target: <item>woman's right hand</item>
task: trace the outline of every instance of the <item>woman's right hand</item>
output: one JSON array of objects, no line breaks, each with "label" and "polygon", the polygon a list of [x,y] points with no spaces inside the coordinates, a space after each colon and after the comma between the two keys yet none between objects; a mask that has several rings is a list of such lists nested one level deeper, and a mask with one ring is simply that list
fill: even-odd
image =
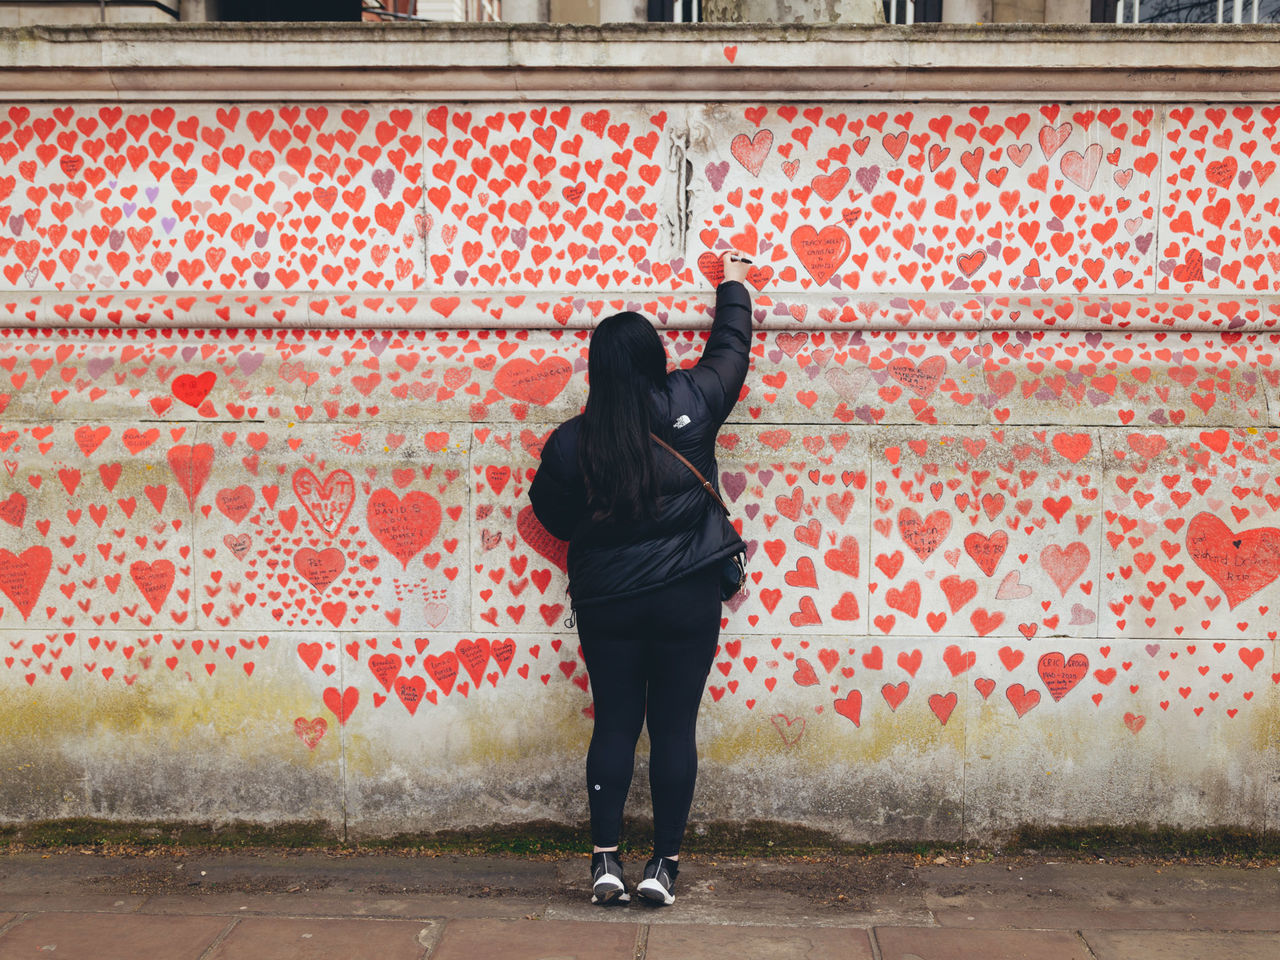
[{"label": "woman's right hand", "polygon": [[750,261],[743,258],[735,251],[730,250],[722,254],[724,281],[730,281],[745,282],[751,265]]}]

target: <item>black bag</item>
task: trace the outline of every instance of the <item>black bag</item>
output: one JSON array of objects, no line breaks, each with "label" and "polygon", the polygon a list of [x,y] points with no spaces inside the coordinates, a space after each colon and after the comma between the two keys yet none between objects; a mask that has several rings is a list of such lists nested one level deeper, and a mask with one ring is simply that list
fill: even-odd
[{"label": "black bag", "polygon": [[[744,587],[746,578],[745,561],[745,552],[740,552],[724,560],[720,569],[719,584],[722,602],[730,599]],[[651,438],[678,459],[691,471],[728,517],[731,512],[711,483],[705,479],[692,463],[659,437],[651,433]]]},{"label": "black bag", "polygon": [[725,560],[720,572],[720,594],[722,601],[728,601],[744,587],[746,578],[745,561],[745,552],[740,552]]}]

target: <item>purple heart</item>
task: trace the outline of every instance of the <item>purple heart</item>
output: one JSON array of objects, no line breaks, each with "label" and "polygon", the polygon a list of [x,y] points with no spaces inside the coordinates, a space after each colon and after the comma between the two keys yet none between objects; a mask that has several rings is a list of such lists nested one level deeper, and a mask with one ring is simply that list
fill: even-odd
[{"label": "purple heart", "polygon": [[179,274],[175,271],[167,271],[164,277],[171,287],[175,286],[177,281],[179,278]]},{"label": "purple heart", "polygon": [[869,166],[871,167],[859,168],[855,174],[855,178],[862,189],[864,193],[870,193],[874,190],[880,175],[880,168],[877,166]]},{"label": "purple heart", "polygon": [[458,286],[462,286],[469,274],[464,270],[457,270],[455,273],[455,281]]},{"label": "purple heart", "polygon": [[172,232],[177,223],[177,219],[173,217],[162,217],[161,224],[163,232],[167,235]]},{"label": "purple heart", "polygon": [[925,256],[927,252],[925,245],[922,243],[918,243],[912,248],[912,252],[921,257]]},{"label": "purple heart", "polygon": [[730,164],[726,161],[716,163],[708,163],[705,168],[706,176],[712,187],[717,192],[721,190],[725,179],[729,171]]},{"label": "purple heart", "polygon": [[373,185],[379,192],[384,200],[387,199],[394,183],[395,177],[395,172],[393,168],[388,168],[384,170],[374,170],[371,177]]},{"label": "purple heart", "polygon": [[651,265],[648,259],[646,258],[635,265],[637,270],[647,275],[651,275],[652,271]]},{"label": "purple heart", "polygon": [[1134,239],[1134,245],[1141,253],[1145,254],[1150,247],[1153,237],[1153,233],[1147,233]]},{"label": "purple heart", "polygon": [[1156,410],[1149,415],[1148,419],[1152,422],[1162,426],[1166,426],[1168,422],[1167,416],[1165,410]]},{"label": "purple heart", "polygon": [[985,249],[989,256],[994,257],[999,253],[1002,248],[1002,243],[998,240],[993,240]]},{"label": "purple heart", "polygon": [[9,226],[11,231],[16,235],[21,235],[25,222],[24,216],[14,215],[9,217]]},{"label": "purple heart", "polygon": [[754,520],[760,509],[760,504],[752,502],[744,506],[744,512],[748,518]]},{"label": "purple heart", "polygon": [[528,236],[528,232],[526,228],[522,227],[512,231],[511,238],[513,243],[518,249],[523,250],[525,246]]},{"label": "purple heart", "polygon": [[155,186],[146,187],[145,191],[144,191],[149,203],[154,203],[159,195],[159,188]]},{"label": "purple heart", "polygon": [[237,358],[237,362],[242,372],[248,375],[252,375],[260,366],[263,360],[263,354],[256,353],[242,353]]},{"label": "purple heart", "polygon": [[182,358],[185,362],[189,362],[199,351],[199,347],[184,347],[181,352]]},{"label": "purple heart", "polygon": [[1061,219],[1056,216],[1049,221],[1048,221],[1046,225],[1048,229],[1057,232],[1064,231],[1065,227]]},{"label": "purple heart", "polygon": [[861,420],[866,423],[874,423],[876,419],[871,407],[865,404],[854,409],[854,414]]},{"label": "purple heart", "polygon": [[266,246],[269,236],[269,230],[265,229],[255,232],[254,240],[257,247],[261,248]]},{"label": "purple heart", "polygon": [[264,271],[259,271],[254,273],[253,280],[256,286],[260,289],[265,289],[271,279],[268,273]]},{"label": "purple heart", "polygon": [[1239,174],[1239,188],[1247,188],[1251,182],[1252,178],[1252,172],[1243,170]]},{"label": "purple heart", "polygon": [[1085,342],[1091,347],[1096,348],[1101,342],[1102,337],[1101,333],[1093,332],[1086,334]]},{"label": "purple heart", "polygon": [[108,357],[92,357],[87,360],[86,368],[91,378],[95,380],[109,369],[115,362],[114,358]]},{"label": "purple heart", "polygon": [[673,273],[677,275],[683,272],[685,261],[681,256],[672,260],[670,264]]},{"label": "purple heart", "polygon": [[775,473],[771,470],[760,470],[757,475],[763,486],[768,486]]},{"label": "purple heart", "polygon": [[137,209],[137,205],[133,203],[124,203],[122,207],[125,217],[132,217]]},{"label": "purple heart", "polygon": [[729,473],[726,472],[721,474],[721,483],[722,487],[732,501],[736,501],[745,490],[747,483],[747,478],[745,472]]},{"label": "purple heart", "polygon": [[125,241],[125,232],[112,229],[109,234],[108,239],[109,248],[113,251],[118,251]]},{"label": "purple heart", "polygon": [[390,338],[385,336],[379,339],[371,340],[369,346],[372,353],[376,356],[380,356],[385,350],[389,344]]},{"label": "purple heart", "polygon": [[624,219],[628,221],[633,221],[644,220],[645,218],[642,212],[636,208],[630,208],[626,213]]},{"label": "purple heart", "polygon": [[1221,263],[1221,258],[1217,256],[1210,258],[1205,258],[1203,261],[1204,268],[1209,271],[1215,273],[1219,272],[1219,270]]},{"label": "purple heart", "polygon": [[1160,647],[1158,644],[1146,644],[1144,648],[1150,657],[1154,657],[1158,654]]},{"label": "purple heart", "polygon": [[1160,260],[1158,265],[1160,270],[1167,275],[1172,273],[1173,270],[1176,265],[1176,259],[1169,259],[1167,260]]}]

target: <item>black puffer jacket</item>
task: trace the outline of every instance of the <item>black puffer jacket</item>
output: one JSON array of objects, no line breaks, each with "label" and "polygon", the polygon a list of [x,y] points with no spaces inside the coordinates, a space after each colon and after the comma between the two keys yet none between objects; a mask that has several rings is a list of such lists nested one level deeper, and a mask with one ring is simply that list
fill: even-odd
[{"label": "black puffer jacket", "polygon": [[[544,446],[541,463],[529,492],[535,515],[550,533],[570,543],[567,562],[573,606],[582,607],[655,589],[744,549],[744,544],[724,514],[688,468],[655,443],[653,451],[661,482],[657,516],[653,521],[603,525],[592,521],[587,505],[585,485],[578,464],[579,416],[557,427]],[[719,489],[714,446],[717,433],[737,401],[748,370],[751,333],[751,298],[743,284],[730,281],[718,286],[714,323],[701,357],[692,369],[676,369],[651,396],[656,421],[669,425],[669,442]]]}]

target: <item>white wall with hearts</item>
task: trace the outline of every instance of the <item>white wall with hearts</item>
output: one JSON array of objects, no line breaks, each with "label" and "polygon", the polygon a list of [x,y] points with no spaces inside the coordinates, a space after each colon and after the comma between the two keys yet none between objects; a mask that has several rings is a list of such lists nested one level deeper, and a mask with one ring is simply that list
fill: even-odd
[{"label": "white wall with hearts", "polygon": [[64,817],[345,822],[354,835],[585,816],[579,769],[590,727],[590,688],[566,612],[564,548],[536,525],[525,495],[547,433],[582,404],[590,325],[617,309],[642,309],[662,327],[673,364],[696,359],[726,246],[750,253],[758,324],[747,390],[718,442],[722,486],[750,547],[748,590],[730,603],[703,710],[700,818],[782,820],[856,839],[994,837],[1023,823],[1275,827],[1280,820],[1280,669],[1272,610],[1280,604],[1280,337],[1279,105],[1085,102],[821,103],[249,103],[15,103],[0,110],[0,767],[0,820]]}]

